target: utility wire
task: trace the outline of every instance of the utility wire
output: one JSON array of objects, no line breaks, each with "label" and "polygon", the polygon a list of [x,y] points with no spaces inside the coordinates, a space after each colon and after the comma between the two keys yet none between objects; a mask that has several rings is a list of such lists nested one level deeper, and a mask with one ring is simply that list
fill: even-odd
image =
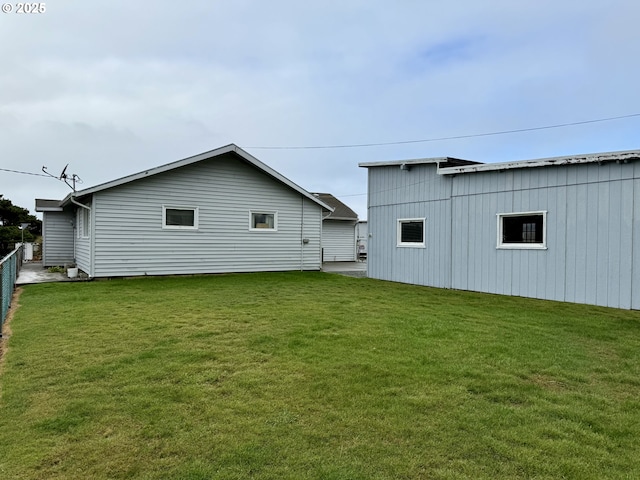
[{"label": "utility wire", "polygon": [[502,135],[541,130],[588,124],[615,120],[635,117],[639,117],[640,113],[611,117],[582,121],[543,126],[501,131],[443,137],[425,139],[377,143],[330,145],[302,146],[261,146],[243,147],[248,149],[281,150],[318,149],[331,149],[358,148],[382,146],[421,143],[471,138]]},{"label": "utility wire", "polygon": [[8,169],[0,168],[0,171],[4,171],[14,173],[27,175],[38,176],[47,177],[47,175],[38,173],[25,172],[21,171],[13,170]]}]

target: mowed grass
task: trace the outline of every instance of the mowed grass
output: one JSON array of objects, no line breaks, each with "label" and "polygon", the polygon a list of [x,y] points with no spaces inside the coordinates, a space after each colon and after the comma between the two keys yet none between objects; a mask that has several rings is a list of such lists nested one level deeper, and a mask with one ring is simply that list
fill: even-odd
[{"label": "mowed grass", "polygon": [[640,312],[428,288],[319,273],[295,272],[171,278],[150,278],[25,286],[12,326],[0,379],[0,479],[463,479],[563,479],[640,478]]}]

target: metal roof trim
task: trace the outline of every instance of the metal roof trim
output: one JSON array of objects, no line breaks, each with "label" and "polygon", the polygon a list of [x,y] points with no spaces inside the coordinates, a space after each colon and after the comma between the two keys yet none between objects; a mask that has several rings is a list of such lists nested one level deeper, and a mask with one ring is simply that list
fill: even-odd
[{"label": "metal roof trim", "polygon": [[623,151],[588,154],[553,157],[537,159],[494,163],[486,163],[474,165],[455,166],[438,169],[438,174],[443,175],[450,175],[488,171],[500,171],[524,168],[532,168],[548,166],[557,166],[577,164],[600,163],[619,161],[625,162],[633,160],[640,159],[640,151],[636,150],[630,150],[628,151]]}]

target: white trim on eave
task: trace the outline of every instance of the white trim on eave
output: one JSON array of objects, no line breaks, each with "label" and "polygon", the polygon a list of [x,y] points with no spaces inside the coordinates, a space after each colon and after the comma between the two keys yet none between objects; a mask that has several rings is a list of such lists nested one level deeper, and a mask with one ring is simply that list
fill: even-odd
[{"label": "white trim on eave", "polygon": [[640,151],[636,150],[625,151],[578,155],[546,158],[530,160],[494,163],[485,163],[473,165],[447,167],[438,169],[438,174],[443,175],[451,175],[480,172],[485,171],[499,171],[523,168],[530,168],[548,166],[557,166],[579,164],[614,162],[621,162],[626,163],[630,161],[640,159]]}]

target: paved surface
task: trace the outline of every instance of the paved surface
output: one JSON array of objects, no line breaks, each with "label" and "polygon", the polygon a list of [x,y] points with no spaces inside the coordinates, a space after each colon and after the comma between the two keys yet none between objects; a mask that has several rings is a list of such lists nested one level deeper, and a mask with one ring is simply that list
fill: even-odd
[{"label": "paved surface", "polygon": [[40,283],[54,282],[73,281],[62,273],[51,273],[46,269],[43,266],[41,262],[25,262],[22,266],[15,285],[20,285]]},{"label": "paved surface", "polygon": [[327,262],[323,263],[322,267],[322,271],[330,273],[336,273],[344,275],[363,278],[367,277],[367,263],[359,261],[357,262]]},{"label": "paved surface", "polygon": [[[42,262],[25,262],[21,268],[16,285],[20,285],[40,283],[54,282],[77,281],[77,279],[69,279],[64,273],[51,273],[43,267]],[[327,262],[323,264],[322,269],[324,272],[333,273],[356,277],[365,278],[367,275],[367,262]]]}]

